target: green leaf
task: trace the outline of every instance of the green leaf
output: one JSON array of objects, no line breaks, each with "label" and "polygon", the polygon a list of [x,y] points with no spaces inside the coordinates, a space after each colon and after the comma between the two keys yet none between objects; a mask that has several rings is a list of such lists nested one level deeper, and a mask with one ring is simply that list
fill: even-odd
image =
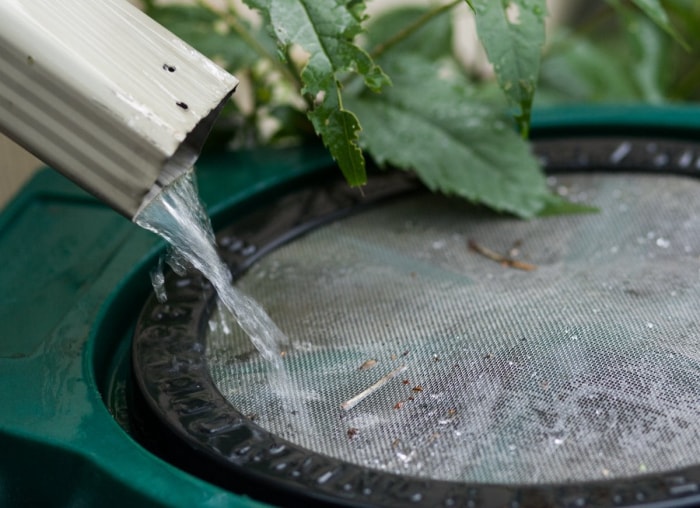
[{"label": "green leaf", "polygon": [[666,12],[659,0],[632,0],[635,5],[640,9],[655,23],[670,35],[678,42],[687,49],[689,48],[688,44],[672,25]]},{"label": "green leaf", "polygon": [[509,120],[481,101],[467,80],[459,73],[447,78],[437,70],[434,61],[408,54],[398,54],[386,68],[393,77],[395,85],[378,95],[366,93],[353,97],[347,97],[346,102],[363,122],[362,144],[377,162],[415,171],[428,188],[450,195],[455,195],[524,217],[532,217],[547,205],[551,198],[543,175],[529,145],[512,127]]},{"label": "green leaf", "polygon": [[561,31],[554,36],[547,55],[542,62],[537,104],[542,104],[562,102],[629,102],[642,100],[639,88],[636,84],[630,67],[629,48],[625,46],[621,56],[620,51],[611,51],[609,46],[597,45],[586,39],[567,31]]},{"label": "green leaf", "polygon": [[544,20],[546,15],[546,0],[466,0],[475,14],[478,35],[492,64],[500,86],[510,101],[519,111],[515,117],[524,137],[528,134],[532,106],[545,36]]},{"label": "green leaf", "polygon": [[[210,58],[218,60],[222,65],[231,70],[252,66],[260,58],[250,46],[230,31],[230,27],[223,22],[221,16],[213,11],[197,5],[159,5],[149,1],[145,7],[145,12],[150,16],[196,49]],[[269,36],[258,31],[255,35],[264,43],[269,45]],[[246,25],[247,29],[254,34],[252,27]]]},{"label": "green leaf", "polygon": [[700,100],[700,60],[698,56],[700,52],[700,3],[695,0],[668,0],[664,4],[667,10],[692,49],[683,52],[673,51],[665,56],[668,63],[669,91],[669,96],[676,100],[696,101]]},{"label": "green leaf", "polygon": [[557,216],[569,214],[597,213],[601,210],[596,207],[582,203],[575,203],[553,194],[544,199],[544,207],[538,212],[537,216],[542,217]]},{"label": "green leaf", "polygon": [[661,103],[667,96],[673,65],[669,58],[671,44],[663,31],[636,8],[619,5],[617,16],[622,30],[611,32],[609,27],[604,27],[606,38],[601,42],[599,37],[583,37],[565,30],[560,30],[554,34],[542,63],[537,103],[569,101],[584,102],[634,102]]},{"label": "green leaf", "polygon": [[348,72],[356,72],[362,76],[366,85],[375,92],[390,81],[366,52],[354,43],[354,39],[362,31],[361,22],[364,10],[364,3],[359,1],[325,0],[246,0],[249,5],[261,11],[284,55],[292,45],[297,45],[310,55],[300,74],[303,85],[302,92],[314,101],[314,105],[307,115],[351,185],[360,185],[366,181],[364,159],[358,144],[360,127],[357,117],[342,106],[340,78]]},{"label": "green leaf", "polygon": [[[433,18],[391,48],[391,52],[410,52],[414,54],[436,59],[451,55],[453,44],[453,35],[452,18],[448,15],[441,15]],[[409,27],[432,9],[416,6],[409,6],[389,10],[371,19],[368,25],[367,36],[367,47],[374,48],[380,47],[390,39]]]},{"label": "green leaf", "polygon": [[645,102],[654,103],[660,103],[665,100],[666,92],[665,88],[666,67],[668,55],[666,44],[666,39],[650,20],[638,16],[627,25],[632,39],[633,49],[637,57],[633,63],[632,70],[642,97]]},{"label": "green leaf", "polygon": [[327,97],[323,103],[309,112],[308,116],[314,126],[316,132],[320,133],[324,143],[337,163],[346,179],[351,186],[358,186],[366,183],[365,159],[359,144],[359,134],[361,130],[359,122],[356,116],[342,107],[339,89],[335,98]]},{"label": "green leaf", "polygon": [[[621,67],[626,68],[634,78],[642,99],[647,102],[659,103],[664,100],[666,93],[664,84],[668,82],[666,78],[672,69],[668,67],[669,54],[667,40],[661,26],[657,24],[646,14],[636,9],[626,7],[617,0],[612,2],[625,28],[626,42],[624,52],[617,51],[617,56]],[[662,8],[662,14],[666,16]]]}]

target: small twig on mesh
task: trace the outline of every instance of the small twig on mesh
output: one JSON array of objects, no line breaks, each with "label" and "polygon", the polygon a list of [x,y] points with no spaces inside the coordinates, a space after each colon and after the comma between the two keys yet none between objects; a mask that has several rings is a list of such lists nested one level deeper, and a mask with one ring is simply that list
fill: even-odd
[{"label": "small twig on mesh", "polygon": [[348,411],[364,400],[367,397],[378,390],[399,374],[403,372],[407,369],[407,365],[403,365],[389,373],[380,379],[370,387],[345,402],[341,404],[341,408],[346,411]]},{"label": "small twig on mesh", "polygon": [[469,240],[468,245],[469,249],[487,258],[497,262],[505,266],[526,271],[532,271],[538,267],[533,264],[521,261],[508,257],[479,244],[473,240]]}]

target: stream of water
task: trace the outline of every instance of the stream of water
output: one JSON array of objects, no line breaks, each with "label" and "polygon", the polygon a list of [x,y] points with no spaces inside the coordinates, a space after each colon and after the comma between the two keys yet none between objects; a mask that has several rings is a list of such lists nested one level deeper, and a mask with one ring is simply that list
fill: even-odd
[{"label": "stream of water", "polygon": [[[282,364],[280,351],[282,347],[288,344],[288,340],[259,304],[233,286],[231,273],[216,251],[214,233],[208,216],[199,198],[194,178],[194,171],[189,171],[166,188],[133,219],[140,226],[161,236],[170,244],[171,248],[167,262],[178,273],[183,273],[189,264],[202,273],[213,285],[218,295],[220,303],[229,311],[241,328],[245,331],[260,354],[279,370]],[[154,286],[160,299],[164,297],[162,283],[157,273]]]}]

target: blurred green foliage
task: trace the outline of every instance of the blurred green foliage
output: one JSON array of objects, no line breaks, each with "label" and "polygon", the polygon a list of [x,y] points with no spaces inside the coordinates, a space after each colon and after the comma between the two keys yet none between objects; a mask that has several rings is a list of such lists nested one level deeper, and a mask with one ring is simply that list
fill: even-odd
[{"label": "blurred green foliage", "polygon": [[[700,99],[700,3],[695,0],[618,0],[573,2],[569,21],[553,30],[545,41],[545,0],[453,0],[427,6],[399,6],[369,20],[362,0],[243,0],[259,14],[253,21],[231,1],[215,8],[205,0],[184,4],[161,4],[156,0],[144,0],[144,11],[242,80],[238,100],[227,105],[208,144],[209,149],[267,146],[322,140],[352,186],[365,182],[365,154],[377,163],[415,172],[429,188],[527,218],[542,212],[577,210],[552,196],[526,138],[531,107],[557,104],[603,102],[611,103],[689,101]],[[456,33],[466,28],[453,13],[467,4],[474,14],[479,39],[492,65],[490,73],[465,65],[454,42]]]}]

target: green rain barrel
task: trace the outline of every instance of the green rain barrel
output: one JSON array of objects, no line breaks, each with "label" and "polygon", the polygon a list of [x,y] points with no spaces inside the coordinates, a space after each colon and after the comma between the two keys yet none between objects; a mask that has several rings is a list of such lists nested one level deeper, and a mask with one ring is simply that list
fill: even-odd
[{"label": "green rain barrel", "polygon": [[211,214],[222,256],[232,268],[236,285],[257,299],[290,338],[283,374],[271,372],[240,331],[219,312],[211,286],[196,273],[166,274],[167,303],[153,297],[149,276],[165,245],[47,169],[39,173],[0,214],[0,377],[0,506],[485,506],[691,506],[700,502],[700,332],[696,317],[700,295],[700,219],[695,202],[700,192],[700,110],[691,106],[540,109],[533,120],[534,146],[555,193],[598,208],[595,213],[518,220],[427,192],[409,173],[375,171],[363,195],[346,188],[325,152],[317,147],[207,155],[198,165],[199,191]]}]

